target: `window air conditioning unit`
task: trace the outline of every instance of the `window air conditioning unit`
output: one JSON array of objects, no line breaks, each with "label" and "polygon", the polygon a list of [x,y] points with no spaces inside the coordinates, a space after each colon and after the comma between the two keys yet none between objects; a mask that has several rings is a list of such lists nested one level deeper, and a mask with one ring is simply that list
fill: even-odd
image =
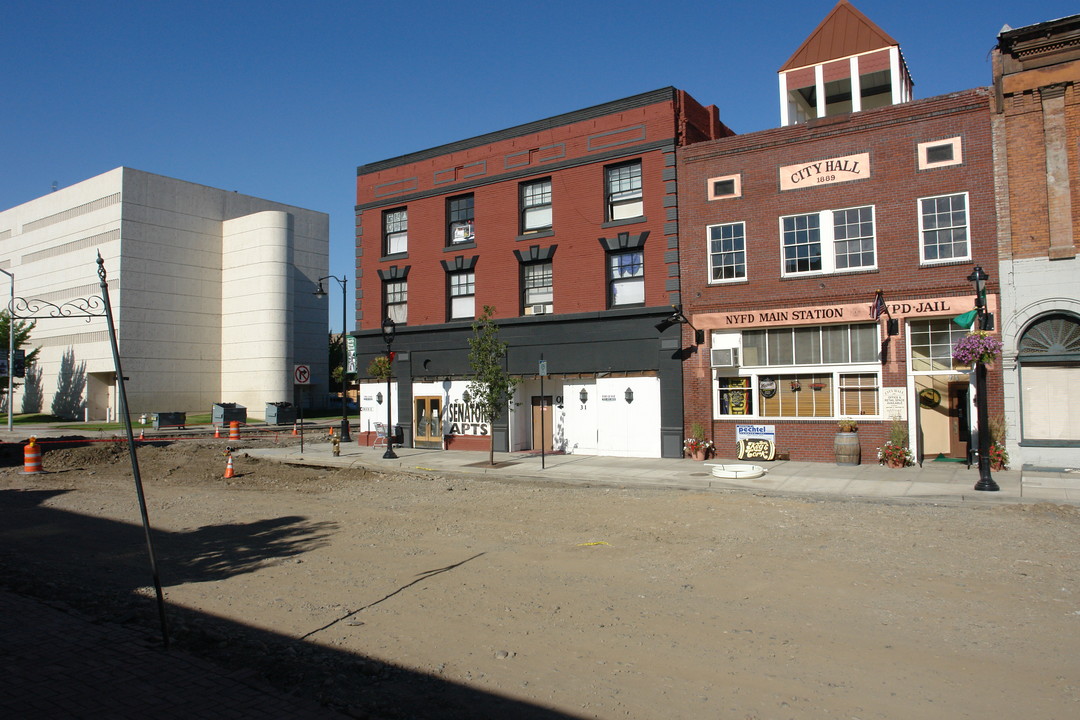
[{"label": "window air conditioning unit", "polygon": [[717,349],[715,348],[711,350],[711,365],[714,367],[739,367],[739,348],[725,348]]},{"label": "window air conditioning unit", "polygon": [[546,305],[542,304],[536,304],[531,306],[531,315],[540,315],[545,314],[546,310]]}]

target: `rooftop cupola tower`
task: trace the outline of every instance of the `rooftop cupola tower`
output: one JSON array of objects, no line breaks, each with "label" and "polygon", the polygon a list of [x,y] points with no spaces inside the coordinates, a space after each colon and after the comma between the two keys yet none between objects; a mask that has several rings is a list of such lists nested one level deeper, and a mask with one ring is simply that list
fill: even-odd
[{"label": "rooftop cupola tower", "polygon": [[778,71],[781,118],[781,125],[785,126],[820,118],[903,103],[911,100],[913,83],[897,42],[846,0],[840,0],[832,10]]}]

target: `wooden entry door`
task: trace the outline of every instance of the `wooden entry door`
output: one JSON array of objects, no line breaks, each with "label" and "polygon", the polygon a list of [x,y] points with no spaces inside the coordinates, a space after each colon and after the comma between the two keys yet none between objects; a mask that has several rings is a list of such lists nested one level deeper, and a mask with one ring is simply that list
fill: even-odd
[{"label": "wooden entry door", "polygon": [[545,452],[551,451],[553,447],[553,429],[552,396],[532,396],[532,450],[538,450],[542,447]]},{"label": "wooden entry door", "polygon": [[949,438],[950,448],[949,457],[953,458],[964,459],[968,457],[970,446],[969,387],[968,382],[950,382],[948,386],[949,430]]},{"label": "wooden entry door", "polygon": [[441,397],[435,396],[423,396],[414,398],[415,408],[415,446],[421,448],[441,448],[443,439],[442,434],[441,403]]}]

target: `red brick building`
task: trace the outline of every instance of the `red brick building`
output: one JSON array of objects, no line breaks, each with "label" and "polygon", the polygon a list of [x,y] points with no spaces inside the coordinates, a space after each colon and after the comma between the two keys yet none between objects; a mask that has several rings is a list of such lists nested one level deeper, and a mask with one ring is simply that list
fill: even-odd
[{"label": "red brick building", "polygon": [[[782,87],[804,87],[805,92],[781,95],[797,125],[691,145],[679,150],[679,217],[684,311],[695,328],[708,331],[708,344],[685,365],[685,424],[706,423],[722,457],[735,455],[738,436],[774,433],[776,449],[796,460],[832,461],[838,420],[856,419],[863,461],[873,463],[896,418],[907,431],[917,456],[967,458],[974,404],[970,372],[950,359],[953,343],[966,332],[951,319],[974,308],[974,288],[967,278],[976,264],[993,270],[997,255],[989,88],[907,102],[912,84],[895,41],[842,1],[781,71]],[[990,375],[990,401],[1000,409],[1000,370]],[[998,308],[997,277],[991,277],[987,302],[992,313]],[[879,289],[884,301],[884,314],[871,311]]]},{"label": "red brick building", "polygon": [[[682,381],[677,332],[661,337],[655,327],[681,299],[676,148],[730,134],[719,121],[716,107],[703,107],[682,91],[667,88],[359,167],[357,173],[358,346],[361,375],[369,360],[384,349],[380,326],[387,316],[396,322],[394,411],[407,446],[485,448],[491,432],[499,450],[553,449],[566,452],[679,457],[682,447]],[[501,339],[509,344],[507,370],[523,379],[511,411],[490,426],[478,421],[464,391],[469,370],[467,355],[472,322],[488,306],[494,307]],[[361,432],[386,416],[379,386],[368,384],[361,387]]]}]

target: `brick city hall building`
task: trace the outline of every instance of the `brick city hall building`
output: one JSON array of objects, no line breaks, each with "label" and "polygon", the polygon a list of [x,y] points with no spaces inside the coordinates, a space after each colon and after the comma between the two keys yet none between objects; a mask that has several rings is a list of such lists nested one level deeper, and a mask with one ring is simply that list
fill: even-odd
[{"label": "brick city hall building", "polygon": [[[997,309],[995,206],[988,89],[977,89],[916,101],[910,99],[912,84],[897,43],[847,3],[841,1],[780,71],[782,128],[695,144],[679,150],[681,258],[684,311],[695,328],[707,331],[708,345],[684,367],[686,425],[699,422],[709,427],[721,458],[734,456],[740,439],[764,435],[793,460],[833,461],[838,420],[856,419],[864,461],[876,462],[875,449],[888,439],[894,420],[907,429],[915,453],[923,458],[967,459],[974,401],[969,369],[951,360],[952,345],[968,331],[952,319],[974,308],[974,289],[967,279],[975,264],[990,270],[988,301],[992,313]],[[1000,408],[1000,370],[990,378],[990,402]]]}]

